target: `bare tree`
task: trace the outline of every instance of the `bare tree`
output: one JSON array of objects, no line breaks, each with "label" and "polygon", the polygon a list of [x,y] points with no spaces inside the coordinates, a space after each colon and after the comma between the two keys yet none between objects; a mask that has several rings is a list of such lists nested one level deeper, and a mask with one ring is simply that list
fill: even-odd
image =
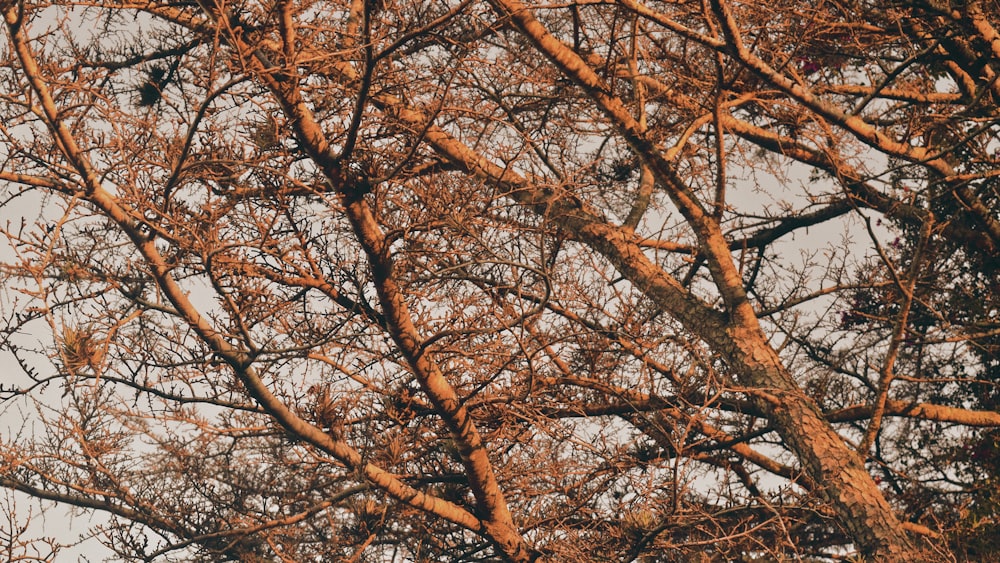
[{"label": "bare tree", "polygon": [[[998,511],[998,325],[1000,8],[993,0],[945,3],[697,1],[524,4],[519,1],[97,2],[42,4],[6,0],[2,75],[3,348],[16,368],[5,380],[0,487],[105,518],[90,531],[119,560],[369,561],[810,560],[944,561],[988,558]],[[20,537],[12,532],[8,551],[35,545]]]}]

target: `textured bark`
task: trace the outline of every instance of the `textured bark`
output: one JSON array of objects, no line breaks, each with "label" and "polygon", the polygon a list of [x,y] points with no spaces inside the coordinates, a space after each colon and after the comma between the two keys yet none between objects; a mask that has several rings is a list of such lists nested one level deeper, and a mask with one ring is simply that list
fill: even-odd
[{"label": "textured bark", "polygon": [[757,324],[756,317],[745,318],[750,327],[734,325],[726,317],[692,295],[644,254],[636,238],[624,229],[609,224],[582,203],[569,197],[555,198],[543,190],[535,189],[508,171],[477,161],[463,160],[464,147],[440,133],[431,137],[442,151],[470,170],[505,185],[515,200],[551,218],[583,242],[608,258],[624,276],[640,288],[653,300],[724,356],[741,379],[751,397],[771,419],[777,431],[798,456],[812,481],[823,485],[817,490],[836,508],[840,521],[867,555],[888,560],[935,560],[912,545],[903,527],[857,455],[830,426],[812,399],[802,392]]},{"label": "textured bark", "polygon": [[365,200],[345,197],[345,209],[359,240],[367,253],[383,313],[387,321],[390,333],[412,369],[418,382],[442,418],[457,446],[482,520],[482,530],[486,535],[510,561],[526,562],[535,561],[538,555],[529,547],[516,528],[492,468],[485,445],[470,415],[453,388],[430,357],[410,317],[404,296],[392,276],[392,265],[384,238]]},{"label": "textured bark", "polygon": [[[325,135],[297,87],[297,78],[274,66],[238,36],[234,35],[228,38],[232,46],[247,60],[253,60],[257,75],[266,83],[292,120],[292,127],[303,148],[320,167],[331,189],[340,194],[346,215],[368,259],[386,328],[410,367],[419,385],[430,400],[454,441],[466,471],[469,486],[475,498],[478,521],[474,526],[465,520],[462,525],[487,537],[508,560],[515,562],[533,562],[539,556],[524,540],[513,521],[495,474],[485,445],[468,410],[430,355],[410,315],[405,296],[393,278],[393,264],[385,238],[357,180],[344,172]],[[292,49],[294,34],[291,24],[283,20],[282,33],[286,50]],[[203,6],[214,19],[226,19],[214,6]],[[293,58],[290,50],[285,57]]]},{"label": "textured bark", "polygon": [[[247,391],[262,409],[293,435],[329,453],[394,498],[488,537],[510,561],[532,562],[539,556],[529,548],[514,525],[492,470],[486,449],[468,413],[438,369],[423,355],[415,329],[409,321],[406,305],[390,277],[391,265],[387,260],[382,238],[366,206],[361,200],[348,198],[348,215],[371,259],[374,276],[378,283],[384,314],[391,333],[411,363],[422,386],[440,412],[455,440],[469,472],[469,481],[482,516],[478,517],[458,506],[415,489],[381,468],[365,461],[361,454],[340,439],[301,418],[270,390],[253,367],[245,352],[231,345],[199,311],[171,274],[171,268],[157,248],[154,240],[143,235],[137,226],[138,218],[125,209],[101,183],[93,166],[63,121],[31,51],[16,28],[18,17],[16,9],[9,7],[4,11],[13,44],[34,90],[38,95],[53,134],[59,140],[63,152],[83,179],[83,196],[110,218],[131,238],[161,290],[180,315],[220,359],[229,364]],[[332,185],[341,186],[343,181],[329,155],[328,144],[297,92],[282,81],[275,81],[276,93],[296,119],[300,137],[327,174]]]},{"label": "textured bark", "polygon": [[[887,501],[865,468],[862,460],[830,426],[813,400],[800,389],[763,332],[742,287],[742,282],[718,223],[677,176],[669,162],[643,135],[643,130],[592,69],[572,50],[549,33],[525,5],[515,0],[494,0],[493,5],[570,79],[595,101],[638,155],[649,164],[661,187],[666,190],[698,237],[703,252],[726,307],[726,316],[711,313],[709,307],[694,302],[682,287],[649,261],[625,232],[572,211],[552,214],[581,240],[606,255],[627,278],[725,357],[755,401],[768,413],[774,427],[799,458],[811,480],[822,485],[820,490],[866,556],[895,560],[925,560],[925,552],[914,547]],[[891,142],[862,124],[853,125],[852,117],[845,120],[859,133],[881,144]]]},{"label": "textured bark", "polygon": [[858,456],[833,429],[813,401],[798,386],[758,326],[733,326],[712,310],[693,311],[671,280],[613,228],[581,225],[576,229],[585,241],[608,257],[637,286],[645,288],[647,294],[725,357],[754,401],[767,413],[776,430],[798,456],[811,480],[821,485],[818,490],[836,509],[840,521],[867,555],[881,558],[918,561],[925,560],[926,554],[912,545],[901,524]]}]

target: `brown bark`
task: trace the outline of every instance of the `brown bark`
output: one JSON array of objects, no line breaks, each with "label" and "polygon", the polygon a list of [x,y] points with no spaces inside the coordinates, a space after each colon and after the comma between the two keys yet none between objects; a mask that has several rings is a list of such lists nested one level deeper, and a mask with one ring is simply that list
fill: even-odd
[{"label": "brown bark", "polygon": [[[457,445],[476,504],[478,522],[473,527],[466,518],[462,525],[487,537],[505,557],[514,562],[533,562],[539,556],[525,541],[513,521],[493,470],[487,449],[468,411],[427,350],[410,316],[405,296],[393,277],[393,265],[385,238],[364,196],[366,191],[357,185],[358,180],[341,170],[340,159],[334,156],[330,144],[298,89],[298,75],[274,66],[254,48],[237,35],[231,35],[228,40],[233,48],[247,60],[252,60],[255,72],[270,88],[292,120],[291,125],[303,148],[320,167],[331,188],[340,194],[346,215],[368,259],[386,327],[405,358],[421,388],[427,395]],[[290,61],[295,55],[294,27],[286,10],[281,22],[285,58]],[[229,15],[206,3],[203,7],[214,20],[227,20]]]},{"label": "brown bark", "polygon": [[[83,196],[116,223],[132,240],[160,288],[179,314],[219,358],[229,364],[251,397],[282,426],[292,434],[331,454],[350,468],[360,471],[371,482],[399,501],[419,508],[474,531],[486,533],[513,561],[530,561],[534,558],[513,526],[495,480],[489,481],[477,490],[484,504],[485,521],[454,504],[415,489],[380,467],[368,462],[344,441],[303,419],[273,393],[261,379],[246,352],[231,345],[199,311],[171,274],[171,267],[157,248],[154,240],[143,235],[137,226],[140,219],[121,206],[114,196],[103,187],[92,164],[77,144],[69,129],[62,120],[33,54],[18,30],[17,9],[8,7],[4,12],[14,47],[41,105],[42,109],[63,153],[83,179]],[[450,425],[466,449],[465,455],[475,473],[469,478],[477,484],[493,478],[483,446],[467,415]],[[311,124],[309,111],[300,100],[288,103],[289,109],[300,116],[300,120]],[[304,138],[319,144],[324,142],[318,128],[304,132]],[[449,387],[438,377],[427,388],[447,394]],[[457,402],[453,395],[445,406],[451,406],[453,416]]]},{"label": "brown bark", "polygon": [[[708,307],[693,303],[685,291],[644,256],[633,241],[617,229],[570,210],[552,214],[581,240],[605,255],[631,281],[725,357],[753,397],[770,416],[773,425],[792,450],[796,452],[813,482],[822,484],[821,493],[830,503],[865,555],[890,560],[924,561],[926,554],[912,545],[896,515],[858,457],[823,417],[815,402],[802,392],[761,329],[742,287],[742,283],[717,220],[710,216],[653,145],[643,137],[642,130],[610,90],[578,55],[550,34],[532,14],[529,8],[516,0],[495,0],[492,4],[558,68],[597,103],[633,149],[651,167],[661,187],[665,189],[697,235],[715,282],[726,305],[727,318],[712,313]],[[870,133],[882,143],[890,142]],[[865,124],[855,128],[867,132]]]}]

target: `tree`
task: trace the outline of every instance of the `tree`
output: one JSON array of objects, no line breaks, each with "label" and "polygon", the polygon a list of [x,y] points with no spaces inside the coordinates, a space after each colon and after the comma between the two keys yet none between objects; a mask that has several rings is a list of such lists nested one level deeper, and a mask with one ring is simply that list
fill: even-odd
[{"label": "tree", "polygon": [[770,560],[841,557],[914,562],[988,558],[996,525],[998,272],[998,117],[1000,50],[996,2],[636,2],[524,4],[519,1],[95,2],[44,4],[6,0],[3,80],[4,350],[19,369],[6,382],[0,487],[106,518],[90,532],[121,560],[394,561]]}]

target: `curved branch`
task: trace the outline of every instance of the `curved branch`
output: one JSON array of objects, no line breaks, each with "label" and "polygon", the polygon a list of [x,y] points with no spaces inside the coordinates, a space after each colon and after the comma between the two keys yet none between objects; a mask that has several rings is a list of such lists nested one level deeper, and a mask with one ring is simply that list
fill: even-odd
[{"label": "curved branch", "polygon": [[[12,42],[33,90],[39,99],[48,125],[65,155],[82,177],[85,191],[82,195],[103,214],[117,225],[130,240],[144,260],[155,282],[179,315],[195,332],[214,354],[229,365],[248,393],[275,421],[293,435],[317,447],[335,457],[351,469],[356,470],[393,498],[471,530],[479,531],[483,528],[480,519],[455,504],[419,491],[401,481],[398,477],[367,461],[343,439],[335,438],[297,415],[269,389],[251,363],[248,354],[229,343],[197,309],[171,273],[172,267],[157,248],[156,241],[144,235],[140,227],[142,219],[120,205],[114,196],[103,187],[93,166],[61,119],[54,100],[31,51],[20,32],[17,7],[6,7],[4,13]],[[306,105],[292,103],[290,108],[302,112]]]}]

